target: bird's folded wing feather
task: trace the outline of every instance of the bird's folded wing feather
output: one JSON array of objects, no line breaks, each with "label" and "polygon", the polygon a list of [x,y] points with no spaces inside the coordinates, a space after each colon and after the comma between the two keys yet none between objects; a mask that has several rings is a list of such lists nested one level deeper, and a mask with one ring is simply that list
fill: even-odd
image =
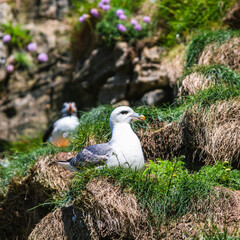
[{"label": "bird's folded wing feather", "polygon": [[43,142],[47,142],[52,133],[52,132],[54,128],[54,124],[52,124],[46,131],[44,134],[43,138]]},{"label": "bird's folded wing feather", "polygon": [[102,165],[106,162],[113,153],[113,149],[111,147],[108,143],[103,143],[105,144],[98,144],[90,146],[84,149],[75,156],[74,158],[70,159],[70,164],[75,167],[83,167],[87,165],[91,165],[95,166]]}]

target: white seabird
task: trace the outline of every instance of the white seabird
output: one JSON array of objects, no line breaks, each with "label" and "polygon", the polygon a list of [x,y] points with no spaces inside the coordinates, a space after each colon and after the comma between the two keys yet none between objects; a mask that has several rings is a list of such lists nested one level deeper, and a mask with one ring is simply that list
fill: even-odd
[{"label": "white seabird", "polygon": [[110,141],[106,143],[92,145],[84,149],[80,152],[74,157],[66,161],[58,161],[57,163],[61,166],[71,171],[79,171],[84,167],[88,165],[96,166],[100,166],[105,164],[109,167],[115,167],[120,165],[125,167],[129,167],[133,169],[140,169],[144,167],[144,158],[142,149],[140,141],[136,134],[133,131],[130,125],[131,121],[138,120],[145,120],[144,116],[134,112],[130,107],[122,106],[118,107],[111,113],[109,122],[112,134],[112,137]]},{"label": "white seabird", "polygon": [[74,102],[65,102],[62,107],[61,114],[62,112],[62,117],[49,127],[47,131],[45,133],[43,137],[43,142],[50,141],[53,145],[61,147],[69,145],[68,138],[69,133],[76,129],[76,128],[79,124],[79,120],[77,116],[77,108]]}]

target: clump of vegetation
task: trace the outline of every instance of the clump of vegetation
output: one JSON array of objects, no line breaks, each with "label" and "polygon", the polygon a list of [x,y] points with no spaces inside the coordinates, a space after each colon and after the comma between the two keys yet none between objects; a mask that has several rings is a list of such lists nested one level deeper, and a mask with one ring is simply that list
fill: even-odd
[{"label": "clump of vegetation", "polygon": [[161,1],[157,1],[158,8],[155,14],[155,21],[160,21],[165,29],[165,34],[159,36],[162,42],[168,46],[174,45],[180,41],[185,41],[186,37],[192,32],[196,32],[196,30],[205,30],[209,29],[214,26],[216,28],[217,23],[220,29],[222,23],[222,19],[227,10],[237,1],[233,0],[231,1],[225,0],[221,1],[217,0],[210,0],[204,1],[192,0],[194,1],[189,0],[185,1],[181,0],[165,0]]},{"label": "clump of vegetation", "polygon": [[20,24],[16,24],[15,27],[10,21],[9,23],[1,25],[1,29],[5,34],[9,34],[11,37],[11,46],[18,48],[21,48],[27,45],[32,39],[30,34],[28,30],[24,30]]},{"label": "clump of vegetation", "polygon": [[125,191],[132,193],[136,196],[143,213],[148,213],[148,218],[152,227],[159,227],[162,223],[169,224],[174,220],[181,218],[184,214],[193,213],[205,212],[209,211],[211,200],[211,196],[214,196],[214,186],[225,186],[239,190],[240,176],[238,170],[232,170],[228,163],[220,163],[213,166],[207,166],[197,172],[189,173],[185,167],[181,157],[176,158],[172,161],[163,161],[160,159],[155,163],[151,161],[146,167],[144,171],[134,171],[130,169],[126,169],[121,167],[115,168],[87,169],[75,176],[71,185],[70,191],[68,191],[65,198],[53,203],[56,204],[64,205],[77,199],[83,194],[86,189],[87,183],[92,179],[98,179],[105,178],[115,186],[118,186]]},{"label": "clump of vegetation", "polygon": [[216,43],[221,44],[224,42],[228,41],[234,37],[240,37],[240,31],[224,30],[219,30],[217,31],[208,31],[204,33],[199,34],[192,39],[187,48],[186,53],[186,63],[185,68],[187,69],[191,67],[198,62],[199,57],[201,53],[205,47],[206,46],[212,43]]},{"label": "clump of vegetation", "polygon": [[13,176],[25,176],[32,165],[36,163],[36,162],[40,156],[52,155],[57,153],[61,151],[71,151],[73,147],[63,148],[59,148],[52,145],[48,144],[44,146],[40,144],[36,144],[32,149],[25,151],[20,151],[13,153],[12,151],[20,148],[18,147],[20,146],[13,145],[15,146],[10,147],[9,154],[7,152],[5,155],[7,162],[6,166],[0,165],[0,188],[3,189],[5,188]]},{"label": "clump of vegetation", "polygon": [[[126,16],[129,20],[122,21],[119,18],[116,14],[116,12],[118,8],[111,8],[96,25],[96,30],[101,42],[105,43],[106,45],[111,46],[115,44],[116,42],[121,41],[127,41],[129,42],[144,38],[149,37],[151,36],[151,32],[149,30],[149,26],[146,22],[141,24],[141,28],[140,30],[136,30],[134,24],[133,26],[130,22],[131,14],[125,9],[123,9]],[[126,29],[125,31],[120,30],[117,28],[118,24],[123,24],[123,26],[127,28]]]},{"label": "clump of vegetation", "polygon": [[[79,47],[80,49],[82,45],[86,46],[86,38],[88,43],[96,42],[105,44],[108,46],[113,46],[116,42],[121,41],[133,41],[137,39],[141,39],[152,35],[152,23],[151,19],[147,16],[140,16],[137,18],[134,14],[139,7],[142,0],[134,1],[107,1],[101,0],[103,1],[95,1],[88,4],[85,0],[80,7],[75,1],[75,7],[77,12],[80,16],[79,18],[79,22],[74,24],[72,32],[72,36],[76,38],[81,35],[81,39],[72,39],[72,43],[78,41],[82,42]],[[81,50],[83,53],[87,46]],[[89,32],[90,34],[91,39],[89,39]],[[96,37],[98,41],[95,40]],[[77,27],[80,25],[81,27]]]},{"label": "clump of vegetation", "polygon": [[18,69],[22,69],[27,68],[31,66],[32,66],[32,62],[26,54],[22,52],[18,52],[14,55],[14,59],[16,63],[16,68]]},{"label": "clump of vegetation", "polygon": [[[240,75],[236,72],[228,67],[217,64],[219,65],[202,66],[198,66],[188,69],[180,80],[182,83],[182,88],[188,88],[188,86],[184,86],[188,83],[184,84],[184,79],[194,73],[198,73],[201,77],[202,82],[197,85],[202,86],[204,81],[209,81],[205,88],[198,91],[193,95],[186,96],[182,99],[181,99],[179,103],[183,101],[190,106],[197,104],[200,106],[209,106],[221,100],[228,100],[240,96],[239,92],[240,88]],[[197,80],[193,77],[190,82],[190,79],[188,84],[189,84],[195,81],[195,86]]]}]

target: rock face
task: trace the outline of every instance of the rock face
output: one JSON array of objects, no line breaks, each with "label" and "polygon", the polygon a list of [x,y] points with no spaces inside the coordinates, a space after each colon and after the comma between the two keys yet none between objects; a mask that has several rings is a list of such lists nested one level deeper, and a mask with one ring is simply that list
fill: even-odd
[{"label": "rock face", "polygon": [[73,96],[78,96],[81,100],[81,106],[86,107],[93,106],[97,103],[104,104],[115,104],[121,101],[126,100],[132,103],[148,103],[143,95],[146,94],[153,91],[158,92],[158,97],[152,98],[149,104],[152,105],[159,105],[166,102],[171,101],[173,97],[172,84],[179,77],[179,73],[170,79],[168,71],[161,65],[161,61],[165,52],[162,48],[157,46],[150,48],[144,47],[138,57],[135,50],[126,43],[123,42],[118,44],[113,49],[105,48],[100,48],[93,51],[88,59],[78,65],[73,75],[73,80],[67,85],[66,89],[68,89],[72,92]]},{"label": "rock face", "polygon": [[16,3],[16,8],[18,19],[25,22],[29,22],[29,18],[34,20],[39,19],[59,19],[59,20],[63,19],[66,14],[68,13],[70,5],[71,5],[71,1],[65,0],[24,0]]}]

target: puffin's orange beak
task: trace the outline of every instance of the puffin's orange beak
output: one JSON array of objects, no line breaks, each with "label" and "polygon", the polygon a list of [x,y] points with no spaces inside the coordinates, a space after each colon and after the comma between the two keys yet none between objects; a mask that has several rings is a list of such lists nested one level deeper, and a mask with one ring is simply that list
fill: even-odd
[{"label": "puffin's orange beak", "polygon": [[74,111],[74,109],[70,103],[69,106],[69,107],[67,111],[70,113],[73,113]]}]

